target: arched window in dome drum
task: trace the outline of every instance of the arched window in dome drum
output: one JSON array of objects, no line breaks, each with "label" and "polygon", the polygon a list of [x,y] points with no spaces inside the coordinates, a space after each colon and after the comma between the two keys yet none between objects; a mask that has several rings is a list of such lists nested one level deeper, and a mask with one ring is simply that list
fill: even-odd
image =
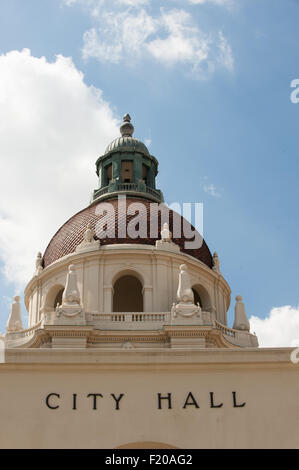
[{"label": "arched window in dome drum", "polygon": [[200,296],[195,288],[192,288],[192,289],[194,296],[194,301],[195,305],[198,305],[199,304],[202,309],[202,302]]},{"label": "arched window in dome drum", "polygon": [[213,304],[210,293],[208,291],[202,284],[197,284],[192,286],[192,289],[194,294],[194,298],[195,304],[198,302],[203,310],[206,311],[210,311],[211,308]]},{"label": "arched window in dome drum", "polygon": [[62,304],[62,300],[64,289],[61,289],[57,294],[55,298],[54,304],[54,308],[56,308],[57,304],[61,305]]},{"label": "arched window in dome drum", "polygon": [[53,286],[47,291],[45,298],[43,302],[43,306],[47,311],[51,311],[55,309],[57,305],[57,303],[62,304],[62,298],[64,290],[64,286],[60,284],[57,284]]},{"label": "arched window in dome drum", "polygon": [[135,276],[129,275],[124,275],[117,280],[114,285],[113,304],[113,312],[143,312],[143,302],[142,285],[140,281]]}]

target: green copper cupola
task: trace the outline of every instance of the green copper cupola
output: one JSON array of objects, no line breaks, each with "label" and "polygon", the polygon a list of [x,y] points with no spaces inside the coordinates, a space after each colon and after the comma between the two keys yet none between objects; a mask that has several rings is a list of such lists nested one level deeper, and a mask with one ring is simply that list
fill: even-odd
[{"label": "green copper cupola", "polygon": [[130,114],[126,114],[120,127],[121,137],[117,138],[108,145],[103,156],[99,157],[96,163],[96,172],[99,178],[99,189],[95,190],[93,194],[92,201],[114,197],[119,194],[125,194],[131,197],[133,196],[144,197],[159,202],[163,202],[163,195],[161,191],[156,189],[156,177],[158,173],[158,161],[154,156],[150,155],[149,151],[143,142],[133,137],[134,127],[131,122]]}]

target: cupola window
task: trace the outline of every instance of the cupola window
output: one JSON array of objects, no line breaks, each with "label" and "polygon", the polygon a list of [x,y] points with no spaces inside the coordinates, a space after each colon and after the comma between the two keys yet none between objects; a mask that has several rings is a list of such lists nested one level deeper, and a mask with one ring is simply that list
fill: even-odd
[{"label": "cupola window", "polygon": [[147,166],[144,164],[142,164],[142,178],[144,182],[147,186],[149,186],[148,181],[148,170],[149,170]]},{"label": "cupola window", "polygon": [[134,276],[130,275],[124,275],[116,281],[114,285],[113,306],[113,312],[143,312],[143,302],[142,285],[138,278]]},{"label": "cupola window", "polygon": [[122,161],[122,183],[132,183],[133,181],[133,163],[132,161],[128,161],[124,160],[126,161]]},{"label": "cupola window", "polygon": [[110,182],[112,178],[112,164],[109,164],[106,168],[106,172],[107,184],[109,185]]}]

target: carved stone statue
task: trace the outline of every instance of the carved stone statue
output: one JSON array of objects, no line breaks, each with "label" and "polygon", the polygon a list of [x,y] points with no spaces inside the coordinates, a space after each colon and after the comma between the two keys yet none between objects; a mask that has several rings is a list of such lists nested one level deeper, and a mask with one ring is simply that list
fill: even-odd
[{"label": "carved stone statue", "polygon": [[246,314],[244,302],[243,304],[242,300],[242,296],[238,295],[237,297],[236,295],[235,316],[233,328],[233,329],[245,331],[250,331],[250,324]]},{"label": "carved stone statue", "polygon": [[77,282],[77,278],[74,265],[70,265],[68,269],[67,279],[66,280],[66,285],[63,294],[62,301],[62,305],[56,307],[56,312],[57,316],[63,315],[71,317],[79,314],[82,312],[80,294],[78,288]]},{"label": "carved stone statue", "polygon": [[94,239],[95,233],[92,227],[91,223],[89,223],[84,233],[83,241],[80,243],[76,249],[76,253],[77,252],[91,251],[99,248],[100,246],[100,241]]},{"label": "carved stone statue", "polygon": [[35,275],[39,275],[42,271],[43,270],[42,263],[42,253],[40,252],[38,252],[35,264],[36,268]]},{"label": "carved stone statue", "polygon": [[19,295],[14,297],[14,301],[12,304],[10,314],[7,322],[6,329],[7,333],[12,332],[23,330],[23,328],[21,316],[21,310],[20,299]]},{"label": "carved stone statue", "polygon": [[94,232],[92,228],[91,227],[91,223],[89,223],[86,230],[84,234],[84,242],[87,243],[91,243],[94,239]]},{"label": "carved stone statue", "polygon": [[213,257],[213,266],[212,268],[215,272],[220,273],[220,263],[219,258],[217,252],[214,252]]},{"label": "carved stone statue", "polygon": [[171,315],[172,319],[179,317],[183,318],[200,317],[201,311],[199,304],[196,306],[194,303],[194,295],[192,289],[190,280],[186,265],[182,264],[180,267],[179,277],[179,281],[177,293],[177,304],[173,304],[171,310]]},{"label": "carved stone statue", "polygon": [[194,304],[194,295],[191,286],[189,275],[187,270],[187,266],[184,264],[180,265],[179,282],[177,293],[177,298],[178,302],[189,303]]},{"label": "carved stone statue", "polygon": [[161,238],[160,240],[156,240],[156,248],[159,249],[172,252],[180,252],[180,248],[177,244],[172,241],[172,234],[170,230],[169,231],[169,226],[167,222],[166,221],[163,225],[161,232],[160,231]]},{"label": "carved stone statue", "polygon": [[172,233],[170,232],[168,223],[165,222],[161,231],[161,240],[164,242],[171,242],[172,237]]},{"label": "carved stone statue", "polygon": [[77,285],[77,278],[74,265],[70,265],[68,269],[68,273],[67,277],[66,284],[63,294],[62,300],[62,304],[63,306],[68,305],[80,305],[80,296],[79,291]]}]

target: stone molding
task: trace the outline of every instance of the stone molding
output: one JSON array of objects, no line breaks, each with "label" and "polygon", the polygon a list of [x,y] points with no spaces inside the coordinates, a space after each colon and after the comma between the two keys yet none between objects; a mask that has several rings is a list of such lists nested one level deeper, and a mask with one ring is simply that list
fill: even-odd
[{"label": "stone molding", "polygon": [[[36,329],[31,329],[32,333],[30,336],[26,335],[22,338],[20,332],[18,338],[6,338],[6,347],[21,347],[32,348],[55,347],[108,348],[114,345],[118,348],[122,348],[124,343],[130,342],[133,346],[138,344],[145,348],[151,348],[151,344],[155,344],[163,348],[173,348],[182,347],[194,349],[199,348],[199,349],[212,347],[217,348],[228,348],[257,347],[255,340],[256,337],[246,332],[242,332],[242,337],[237,336],[240,332],[232,330],[235,334],[233,336],[223,333],[219,327],[214,324],[209,326],[191,325],[161,325],[161,329],[153,330],[108,330],[96,329],[91,325],[47,325],[41,326],[40,323]],[[79,346],[74,346],[74,339],[83,341],[78,342]],[[225,330],[230,330],[224,327]],[[58,343],[57,338],[60,339]]]}]

